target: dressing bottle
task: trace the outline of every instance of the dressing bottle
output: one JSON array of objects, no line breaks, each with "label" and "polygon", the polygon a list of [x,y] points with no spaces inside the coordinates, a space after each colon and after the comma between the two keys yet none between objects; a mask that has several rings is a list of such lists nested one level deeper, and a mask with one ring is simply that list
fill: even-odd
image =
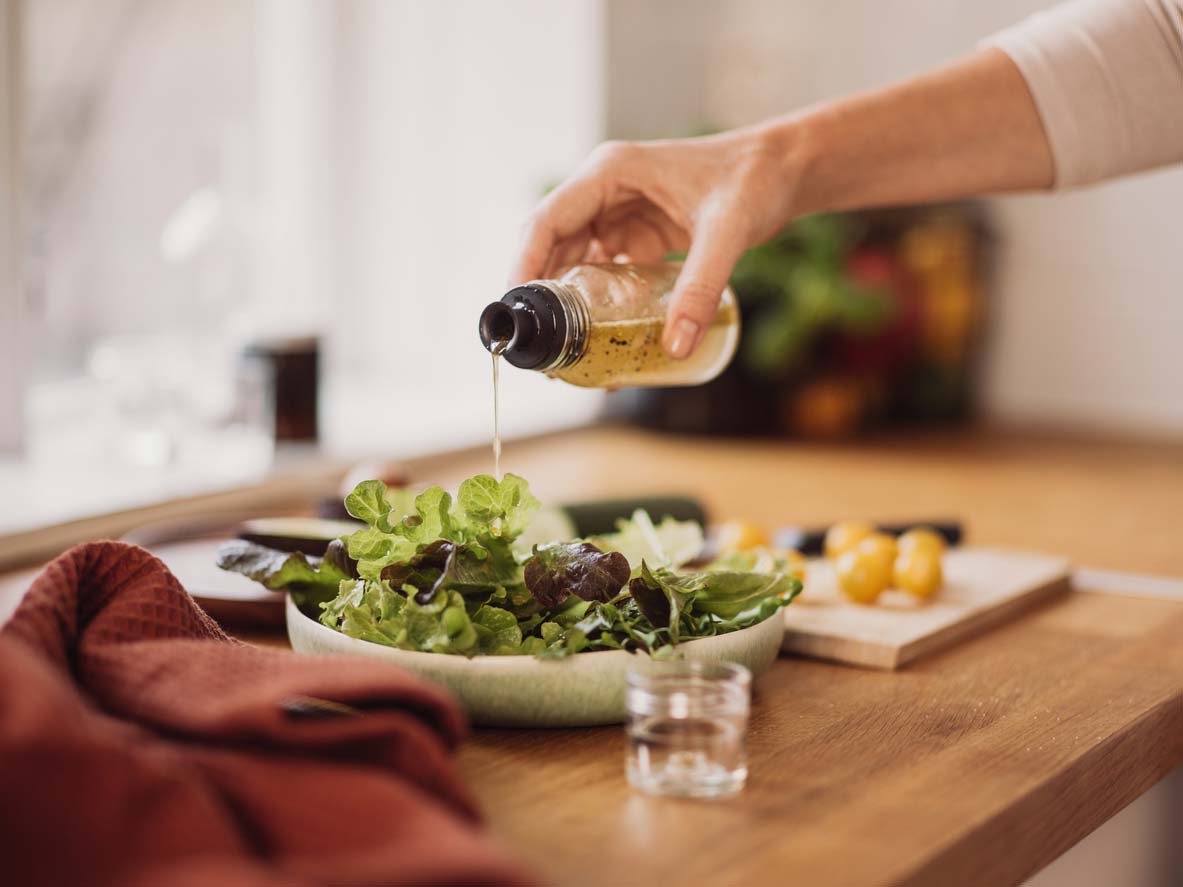
[{"label": "dressing bottle", "polygon": [[661,343],[669,301],[681,266],[677,264],[646,265],[609,263],[576,265],[559,280],[535,280],[510,290],[502,299],[487,306],[480,316],[479,331],[483,346],[519,368],[537,370],[581,387],[686,386],[708,382],[724,369],[735,353],[740,331],[739,310],[730,287],[724,290],[718,309],[695,351],[685,360],[672,359],[663,351]]}]

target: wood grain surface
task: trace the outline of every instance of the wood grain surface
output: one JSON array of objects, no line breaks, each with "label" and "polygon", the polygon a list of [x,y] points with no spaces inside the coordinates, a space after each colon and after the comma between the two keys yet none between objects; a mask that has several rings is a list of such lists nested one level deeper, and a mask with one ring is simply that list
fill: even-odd
[{"label": "wood grain surface", "polygon": [[[495,832],[549,884],[882,885],[1015,885],[1081,839],[1183,761],[1183,598],[1070,593],[969,641],[896,672],[872,672],[785,656],[757,683],[750,739],[751,781],[740,797],[718,803],[652,799],[630,791],[625,782],[621,729],[477,731],[460,752],[461,765]],[[1037,549],[1068,557],[1075,565],[1183,577],[1183,447],[961,433],[886,439],[840,446],[670,438],[607,428],[507,444],[504,467],[528,477],[544,502],[661,491],[701,495],[716,519],[743,517],[767,524],[823,524],[846,516],[884,520],[959,515],[975,544]],[[410,462],[416,480],[449,483],[490,467],[491,455],[483,449]],[[0,576],[0,617],[14,607],[28,575]],[[283,635],[256,633],[251,640],[282,645]],[[1120,592],[1121,576],[1108,575],[1106,590]]]},{"label": "wood grain surface", "polygon": [[534,866],[546,882],[565,885],[683,883],[710,885],[958,885],[992,887],[1017,884],[1073,845],[1183,761],[1183,602],[1117,598],[1076,592],[994,631],[896,672],[873,672],[785,657],[757,683],[749,741],[751,773],[747,789],[732,801],[702,802],[649,798],[628,789],[623,771],[623,730],[478,731],[460,754],[465,775],[478,793],[494,831]]}]

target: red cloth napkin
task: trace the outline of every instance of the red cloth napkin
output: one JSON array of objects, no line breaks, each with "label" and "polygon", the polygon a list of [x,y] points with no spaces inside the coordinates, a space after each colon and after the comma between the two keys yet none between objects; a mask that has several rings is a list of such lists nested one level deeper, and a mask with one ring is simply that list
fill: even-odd
[{"label": "red cloth napkin", "polygon": [[529,880],[479,831],[477,810],[449,755],[466,730],[462,715],[445,692],[390,665],[345,657],[312,657],[233,641],[197,606],[163,564],[143,549],[110,541],[77,546],[45,567],[0,635],[0,857],[5,885],[250,885],[519,885]]}]

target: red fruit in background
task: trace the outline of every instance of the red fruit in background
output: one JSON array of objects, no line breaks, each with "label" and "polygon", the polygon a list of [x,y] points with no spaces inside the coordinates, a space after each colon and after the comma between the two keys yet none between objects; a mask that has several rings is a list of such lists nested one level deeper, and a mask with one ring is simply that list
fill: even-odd
[{"label": "red fruit in background", "polygon": [[843,270],[851,281],[869,289],[879,291],[880,297],[891,301],[890,313],[883,326],[871,333],[843,332],[837,338],[835,351],[840,365],[847,369],[881,371],[897,367],[908,362],[916,352],[921,330],[921,300],[918,282],[891,250],[878,246],[864,246],[851,251]]}]

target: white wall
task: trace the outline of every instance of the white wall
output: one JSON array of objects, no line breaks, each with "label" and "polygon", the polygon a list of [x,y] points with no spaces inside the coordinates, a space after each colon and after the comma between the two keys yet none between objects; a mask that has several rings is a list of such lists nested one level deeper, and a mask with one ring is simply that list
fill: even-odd
[{"label": "white wall", "polygon": [[[1002,238],[984,397],[986,410],[997,417],[1025,422],[1183,435],[1183,249],[1179,249],[1179,207],[1183,205],[1183,171],[1174,169],[1073,193],[1002,198],[990,202]],[[1038,0],[797,0],[733,0],[725,5],[703,0],[608,0],[607,119],[611,137],[652,137],[684,134],[707,125],[736,126],[813,101],[880,84],[955,58],[979,39],[1049,3]]]},{"label": "white wall", "polygon": [[[598,0],[428,3],[359,0],[340,6],[337,81],[334,291],[327,296],[334,319],[326,432],[333,449],[352,451],[390,446],[397,452],[492,438],[491,360],[477,338],[480,309],[502,295],[522,221],[548,185],[568,173],[601,138],[600,90],[601,12]],[[601,394],[577,390],[513,368],[503,374],[503,430],[512,435],[594,415]],[[506,469],[525,470],[514,466],[511,447]]]}]

